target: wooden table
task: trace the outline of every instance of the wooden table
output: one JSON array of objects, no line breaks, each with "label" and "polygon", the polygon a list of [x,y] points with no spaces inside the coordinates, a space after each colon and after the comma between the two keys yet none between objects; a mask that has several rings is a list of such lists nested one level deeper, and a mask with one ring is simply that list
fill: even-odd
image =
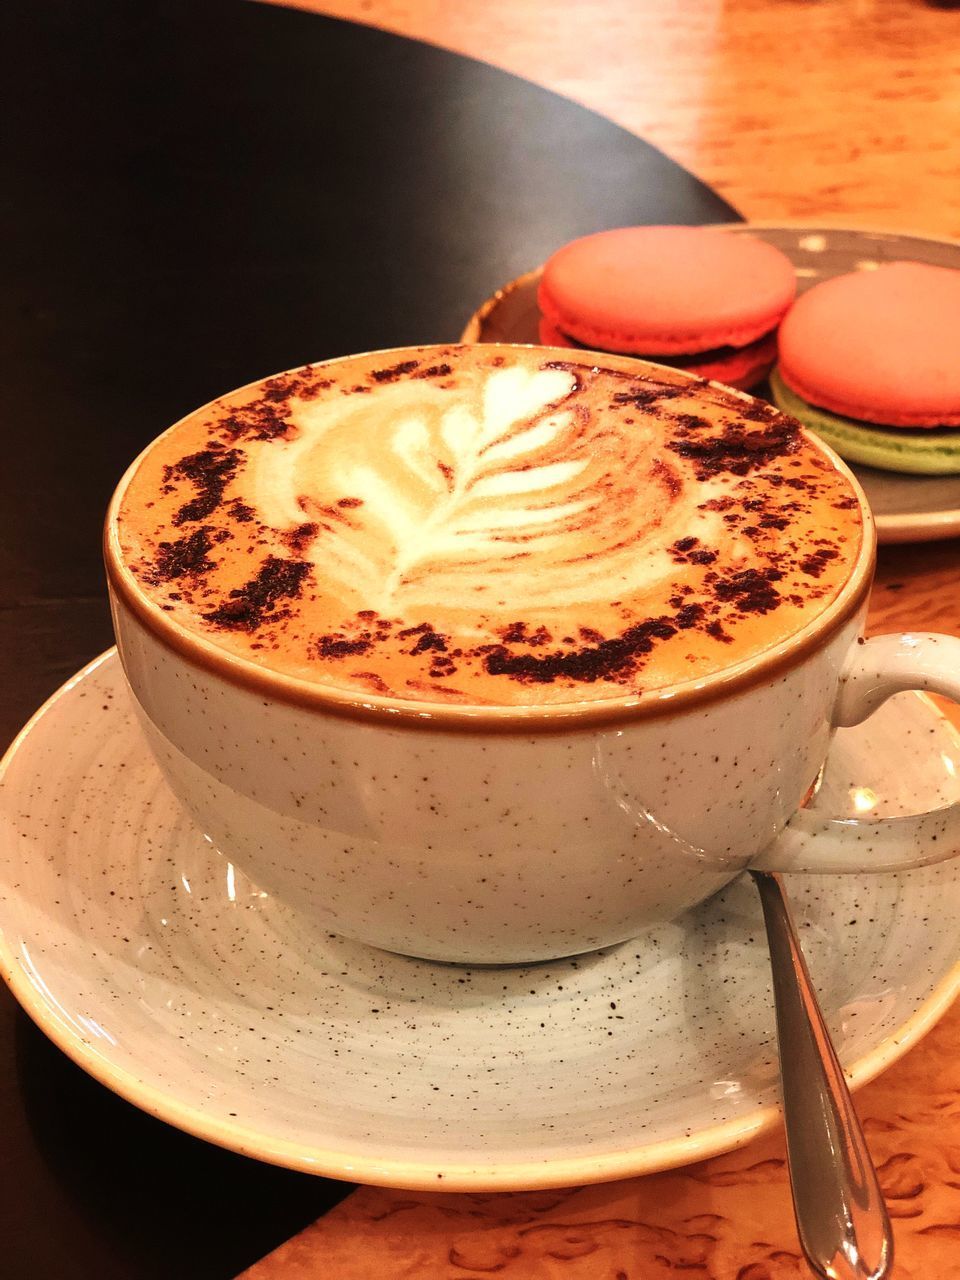
[{"label": "wooden table", "polygon": [[[7,740],[43,697],[110,642],[97,535],[107,496],[127,461],[169,421],[228,387],[309,358],[454,335],[478,300],[563,240],[607,224],[649,220],[716,221],[733,215],[728,205],[611,123],[483,65],[368,30],[228,0],[9,0],[0,13],[6,106],[0,157],[7,182],[0,218],[4,238],[5,470],[0,517],[0,731]],[[484,5],[354,0],[325,11],[376,23],[474,55],[568,94],[659,145],[755,218],[846,217],[850,222],[960,235],[956,157],[959,16],[907,0],[725,0],[488,1]],[[6,991],[0,992],[0,1275],[5,1280],[160,1280],[232,1276],[340,1199],[348,1188],[259,1165],[201,1143],[134,1110],[82,1074],[31,1025]],[[647,1278],[681,1270],[713,1280],[772,1280],[800,1274],[778,1139],[771,1138],[716,1162],[642,1181],[531,1196],[445,1198],[362,1189],[259,1268],[258,1276],[480,1277],[493,1274]],[[901,1232],[926,1253],[901,1251],[907,1275],[948,1280],[959,1237],[955,1021],[945,1021],[920,1049],[861,1096]],[[959,543],[890,550],[882,556],[870,627],[934,627],[960,634]],[[440,145],[456,127],[458,147]]]},{"label": "wooden table", "polygon": [[[548,5],[497,0],[470,7],[403,0],[308,0],[302,6],[375,24],[493,62],[573,97],[655,142],[755,220],[812,220],[960,237],[960,11],[906,0],[825,0],[821,3],[771,3],[767,0],[606,0],[601,8],[587,0]],[[248,1273],[250,1280],[302,1280],[318,1276],[478,1280],[492,1274],[524,1280],[640,1280],[682,1273],[710,1280],[784,1280],[809,1274],[801,1260],[791,1213],[782,1137],[778,1134],[689,1169],[605,1186],[504,1196],[440,1196],[364,1188]],[[955,1280],[960,1274],[960,1012],[956,1008],[919,1047],[857,1098],[897,1233],[899,1280]],[[960,541],[882,548],[869,620],[869,630],[924,629],[960,634]],[[960,709],[942,704],[958,725]]]},{"label": "wooden table", "polygon": [[607,0],[487,0],[482,4],[446,3],[441,0],[298,0],[302,7],[370,23],[488,61],[583,103],[663,149],[754,220],[842,219],[850,224],[960,237],[960,156],[960,7],[909,0]]}]

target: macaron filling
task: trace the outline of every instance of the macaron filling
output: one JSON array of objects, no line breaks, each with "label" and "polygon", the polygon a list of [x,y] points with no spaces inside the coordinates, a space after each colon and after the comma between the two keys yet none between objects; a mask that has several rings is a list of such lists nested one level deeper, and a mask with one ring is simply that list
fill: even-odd
[{"label": "macaron filling", "polygon": [[909,426],[879,425],[848,415],[842,415],[810,403],[788,384],[779,365],[770,376],[770,383],[774,401],[780,409],[796,418],[819,436],[847,461],[883,470],[916,475],[960,475],[960,431],[950,426],[928,427],[921,431]]},{"label": "macaron filling", "polygon": [[[768,374],[776,359],[776,331],[772,330],[744,347],[723,346],[687,353],[670,355],[657,352],[631,352],[631,354],[708,379],[743,389],[754,386]],[[540,317],[539,338],[543,346],[566,346],[581,350],[597,350],[565,333],[545,317]]]}]

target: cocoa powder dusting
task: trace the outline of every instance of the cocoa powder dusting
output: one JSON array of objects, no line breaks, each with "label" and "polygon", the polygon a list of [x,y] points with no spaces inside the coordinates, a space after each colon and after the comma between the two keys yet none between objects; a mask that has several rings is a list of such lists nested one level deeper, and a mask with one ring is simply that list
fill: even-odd
[{"label": "cocoa powder dusting", "polygon": [[417,642],[410,651],[411,655],[417,655],[421,653],[434,650],[445,651],[447,648],[447,643],[443,636],[434,631],[430,630],[421,635]]},{"label": "cocoa powder dusting", "polygon": [[714,620],[708,623],[705,628],[706,633],[712,637],[724,643],[733,643],[733,638],[729,633],[725,631],[722,625],[719,621]]},{"label": "cocoa powder dusting", "polygon": [[676,415],[675,421],[680,429],[684,431],[694,430],[695,431],[707,428],[711,425],[708,419],[701,416],[690,413],[681,413]]},{"label": "cocoa powder dusting", "polygon": [[276,611],[281,600],[296,598],[301,594],[303,582],[310,572],[310,563],[298,560],[289,560],[271,555],[265,560],[255,577],[242,586],[231,591],[227,599],[214,609],[201,615],[206,621],[229,630],[255,631],[268,615],[277,618],[287,615]]},{"label": "cocoa powder dusting", "polygon": [[718,552],[707,548],[699,547],[699,538],[688,536],[678,540],[669,547],[674,563],[685,564],[710,565],[718,559]]},{"label": "cocoa powder dusting", "polygon": [[288,439],[295,431],[293,423],[285,414],[285,397],[278,401],[265,399],[237,408],[220,422],[220,430],[230,440],[271,441],[279,438]]},{"label": "cocoa powder dusting", "polygon": [[242,523],[247,523],[254,520],[256,514],[255,509],[238,498],[231,501],[229,505],[230,515],[232,520]]},{"label": "cocoa powder dusting", "polygon": [[664,485],[672,499],[676,499],[681,494],[683,487],[682,480],[673,468],[660,458],[655,458],[651,466],[651,473],[655,479]]},{"label": "cocoa powder dusting", "polygon": [[203,526],[177,540],[160,542],[155,563],[143,577],[153,585],[187,576],[193,576],[208,572],[215,567],[215,562],[208,558],[214,544],[213,529],[209,526]]},{"label": "cocoa powder dusting", "polygon": [[173,486],[176,481],[186,480],[195,487],[196,493],[194,497],[182,505],[172,518],[172,523],[177,526],[190,522],[205,519],[221,504],[225,490],[240,468],[244,460],[243,455],[239,450],[227,449],[218,442],[212,442],[206,449],[184,456],[175,463],[164,467],[163,476],[166,486]]},{"label": "cocoa powder dusting", "polygon": [[653,387],[639,387],[630,391],[618,392],[614,393],[611,400],[611,407],[620,408],[628,406],[639,409],[648,409],[662,401],[671,399],[681,395],[683,389],[659,384]]},{"label": "cocoa powder dusting", "polygon": [[515,679],[537,683],[547,683],[562,678],[588,683],[601,679],[609,679],[635,670],[637,659],[652,651],[656,639],[667,639],[676,634],[677,626],[665,617],[648,620],[630,627],[622,635],[583,648],[539,656],[531,654],[512,654],[503,646],[489,646],[483,660],[484,667],[490,675],[507,675]]},{"label": "cocoa powder dusting", "polygon": [[699,626],[705,617],[705,609],[703,605],[698,603],[680,605],[675,620],[678,627],[683,630],[687,630]]},{"label": "cocoa powder dusting", "polygon": [[680,456],[693,462],[697,479],[705,480],[724,473],[743,476],[797,450],[800,442],[799,429],[788,422],[777,422],[759,430],[746,430],[736,426],[728,426],[720,436],[690,438],[682,434],[667,442],[667,448]]},{"label": "cocoa powder dusting", "polygon": [[419,367],[420,361],[415,359],[410,359],[386,368],[373,370],[369,375],[374,382],[381,384],[394,382],[406,375],[411,373]]},{"label": "cocoa powder dusting", "polygon": [[836,559],[840,553],[835,549],[829,547],[819,549],[805,556],[800,562],[799,567],[804,574],[818,579],[823,573],[829,561]]},{"label": "cocoa powder dusting", "polygon": [[306,522],[281,535],[292,552],[302,554],[314,539],[319,531],[319,525],[313,522]]},{"label": "cocoa powder dusting", "polygon": [[371,649],[373,641],[369,633],[365,633],[355,638],[349,638],[341,633],[319,636],[315,642],[315,652],[318,657],[338,659],[363,654]]},{"label": "cocoa powder dusting", "polygon": [[398,637],[405,640],[416,637],[415,645],[408,652],[414,656],[432,650],[446,651],[447,647],[446,639],[429,623],[424,623],[401,630],[397,633]]},{"label": "cocoa powder dusting", "polygon": [[774,568],[759,570],[751,568],[733,574],[725,578],[717,578],[712,585],[713,594],[720,601],[734,604],[739,613],[769,613],[778,607],[782,598],[773,584],[783,578],[782,572]]},{"label": "cocoa powder dusting", "polygon": [[533,631],[528,631],[528,624],[523,621],[515,621],[507,627],[501,629],[499,633],[502,640],[508,644],[523,644],[538,647],[551,642],[552,638],[546,627],[540,625]]}]

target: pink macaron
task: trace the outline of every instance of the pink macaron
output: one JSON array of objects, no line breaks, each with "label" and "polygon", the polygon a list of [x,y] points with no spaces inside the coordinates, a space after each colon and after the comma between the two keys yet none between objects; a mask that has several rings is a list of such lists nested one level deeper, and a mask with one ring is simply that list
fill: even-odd
[{"label": "pink macaron", "polygon": [[748,235],[701,227],[662,226],[621,228],[584,237],[562,247],[546,262],[538,291],[542,341],[643,356],[677,364],[697,374],[744,387],[756,384],[769,371],[775,357],[775,332],[796,294],[794,265],[778,249]]},{"label": "pink macaron", "polygon": [[823,282],[801,296],[780,329],[779,374],[789,388],[812,405],[859,421],[903,428],[960,427],[960,271],[914,262],[893,262],[873,270],[852,272]]}]

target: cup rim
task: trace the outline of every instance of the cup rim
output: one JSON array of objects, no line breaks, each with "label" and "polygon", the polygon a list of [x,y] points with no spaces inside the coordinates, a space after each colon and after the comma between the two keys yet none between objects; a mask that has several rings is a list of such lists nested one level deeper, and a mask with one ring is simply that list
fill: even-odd
[{"label": "cup rim", "polygon": [[[799,630],[766,649],[720,671],[638,694],[535,705],[445,704],[348,690],[288,675],[232,653],[175,622],[142,589],[121,555],[116,519],[126,490],[141,461],[170,433],[208,406],[200,406],[179,419],[141,450],[120,479],[107,510],[102,541],[109,593],[157,640],[190,665],[258,695],[317,712],[399,728],[498,733],[543,733],[609,726],[682,713],[734,695],[761,684],[794,667],[842,628],[863,607],[872,583],[876,553],[876,526],[867,499],[855,476],[833,449],[801,425],[801,435],[846,478],[857,500],[861,518],[861,542],[850,574],[830,606]],[[428,350],[449,352],[472,344],[460,342],[396,347],[374,352],[355,353],[318,362],[311,367],[330,366],[371,355],[395,356]],[[648,360],[599,352],[577,352],[581,356],[628,361],[663,377],[702,383],[703,379]],[[570,351],[531,344],[482,344],[501,349],[535,350],[569,359]],[[756,398],[720,383],[709,383],[748,403]],[[262,376],[226,394],[245,391],[266,381]]]}]

